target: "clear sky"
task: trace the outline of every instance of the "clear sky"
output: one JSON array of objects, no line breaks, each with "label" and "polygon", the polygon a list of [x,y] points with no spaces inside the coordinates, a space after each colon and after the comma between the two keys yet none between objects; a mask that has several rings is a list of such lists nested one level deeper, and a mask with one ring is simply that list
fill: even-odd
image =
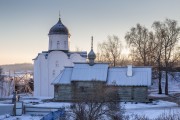
[{"label": "clear sky", "polygon": [[48,34],[49,30],[53,25],[57,23],[59,14],[59,9],[61,14],[61,19],[64,25],[66,25],[69,30],[71,35],[70,42],[70,48],[73,52],[77,46],[81,50],[88,51],[89,53],[90,47],[90,41],[92,34],[94,37],[94,44],[95,52],[97,47],[97,43],[101,42],[106,39],[108,35],[118,35],[121,40],[124,41],[124,37],[126,32],[132,27],[139,23],[151,29],[151,26],[154,21],[162,21],[168,18],[172,19],[177,20],[180,26],[180,0],[1,0],[0,3],[0,65],[4,64],[8,64],[21,63],[28,62],[33,63],[32,59],[36,57],[39,52],[44,51],[48,49]]}]

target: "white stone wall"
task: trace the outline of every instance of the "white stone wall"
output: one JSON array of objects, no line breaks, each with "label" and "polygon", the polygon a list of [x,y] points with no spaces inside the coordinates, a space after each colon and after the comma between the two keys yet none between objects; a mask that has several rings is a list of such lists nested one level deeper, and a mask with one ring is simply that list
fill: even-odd
[{"label": "white stone wall", "polygon": [[49,35],[49,50],[69,50],[68,35],[65,35],[56,34],[52,35]]},{"label": "white stone wall", "polygon": [[66,54],[64,52],[60,51],[54,51],[50,52],[50,53],[48,57],[48,64],[49,74],[48,72],[49,76],[49,80],[48,83],[49,87],[48,96],[51,95],[49,96],[54,96],[54,86],[50,84],[53,82],[53,81],[60,73],[64,68],[64,66],[72,66],[73,64]]}]

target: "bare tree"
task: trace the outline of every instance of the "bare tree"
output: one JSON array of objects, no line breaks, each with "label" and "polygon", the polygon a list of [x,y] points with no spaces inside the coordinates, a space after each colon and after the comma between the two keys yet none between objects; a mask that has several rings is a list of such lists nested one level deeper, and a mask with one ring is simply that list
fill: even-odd
[{"label": "bare tree", "polygon": [[136,65],[149,65],[153,66],[153,68],[157,69],[159,78],[159,93],[162,94],[161,81],[162,76],[161,72],[164,67],[165,69],[166,75],[165,94],[168,94],[168,69],[173,66],[173,63],[177,63],[176,62],[179,56],[177,54],[173,56],[173,52],[176,45],[179,39],[180,29],[177,25],[177,22],[174,20],[167,19],[163,22],[161,22],[157,21],[153,23],[154,33],[153,32],[149,32],[147,28],[144,27],[139,24],[138,23],[136,27],[131,28],[130,32],[128,32],[125,36],[126,41],[129,45],[131,49],[131,56],[133,60],[134,60]]},{"label": "bare tree", "polygon": [[2,74],[3,70],[1,66],[0,69],[0,81],[1,81],[3,77]]},{"label": "bare tree", "polygon": [[142,26],[139,24],[138,23],[136,27],[132,27],[130,31],[126,33],[125,38],[128,45],[130,46],[131,50],[131,54],[132,60],[133,58],[135,62],[136,60],[136,65],[138,62],[138,65],[142,65],[147,66],[145,65],[150,65],[152,61],[151,62],[152,58],[152,53],[154,50],[153,45],[152,47],[153,41],[151,41],[155,39],[151,39],[153,34],[151,33],[153,32],[149,32],[147,28]]},{"label": "bare tree", "polygon": [[3,79],[4,79],[2,75],[3,70],[1,66],[0,68],[0,86],[1,94],[0,95],[3,95]]},{"label": "bare tree", "polygon": [[176,69],[173,70],[178,71],[178,69],[180,66],[180,46],[177,46],[175,49],[175,51],[173,51],[172,56],[171,62],[170,66]]},{"label": "bare tree", "polygon": [[73,118],[73,119],[80,120],[100,120],[106,118],[108,118],[110,120],[122,120],[123,117],[121,112],[122,110],[120,112],[119,104],[118,104],[114,102],[77,102],[79,103],[75,103],[71,106],[71,110],[72,110],[70,114],[68,114],[66,115],[70,116],[66,119],[70,119],[69,117]]},{"label": "bare tree", "polygon": [[156,52],[154,52],[154,57],[155,65],[157,69],[159,82],[158,86],[159,92],[159,94],[162,94],[162,89],[161,85],[162,73],[161,74],[162,68],[163,67],[162,64],[163,59],[162,61],[163,47],[163,41],[164,43],[163,38],[163,33],[162,31],[160,22],[154,22],[152,26],[153,27],[155,32],[154,36],[155,38],[155,42],[153,42],[157,45],[156,48]]},{"label": "bare tree", "polygon": [[122,51],[122,44],[119,38],[117,37],[119,36],[114,35],[112,36],[108,36],[108,39],[107,40],[103,42],[98,44],[98,51],[96,60],[102,62],[108,62],[112,65],[110,66],[117,66],[121,64],[122,60],[121,51],[122,53],[121,49]]},{"label": "bare tree", "polygon": [[173,67],[171,65],[173,58],[173,56],[172,55],[177,42],[178,42],[180,35],[179,37],[180,33],[180,27],[178,27],[177,22],[174,20],[167,19],[163,22],[156,22],[155,21],[156,27],[158,23],[158,26],[159,32],[156,31],[156,34],[160,36],[161,36],[160,40],[162,47],[162,56],[161,56],[163,61],[163,65],[165,69],[165,81],[166,79],[165,88],[165,94],[168,95],[168,74],[169,68]]}]

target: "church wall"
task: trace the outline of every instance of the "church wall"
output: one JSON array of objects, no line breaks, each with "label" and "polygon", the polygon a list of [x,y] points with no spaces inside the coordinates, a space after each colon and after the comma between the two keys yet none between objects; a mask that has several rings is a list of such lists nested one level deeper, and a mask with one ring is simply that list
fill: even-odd
[{"label": "church wall", "polygon": [[49,35],[49,50],[69,50],[68,35],[55,34],[53,35]]},{"label": "church wall", "polygon": [[34,77],[33,75],[34,81],[34,96],[39,96],[40,94],[40,86],[39,88],[40,84],[40,73],[38,72],[40,72],[39,68],[40,64],[39,66],[39,60],[37,59],[35,60],[34,61]]},{"label": "church wall", "polygon": [[48,96],[47,90],[48,88],[48,72],[47,59],[45,59],[45,55],[44,54],[40,54],[36,60],[34,62],[34,96]]},{"label": "church wall", "polygon": [[48,72],[49,76],[48,79],[49,79],[48,83],[49,87],[48,91],[47,91],[49,96],[54,97],[54,86],[52,85],[51,84],[56,77],[61,73],[64,68],[64,66],[72,66],[73,64],[65,53],[61,51],[53,51],[49,53],[48,58],[48,66],[49,74]]},{"label": "church wall", "polygon": [[[63,84],[53,85],[55,86],[54,91],[55,91],[54,98],[55,100],[60,101],[74,101],[90,99],[90,97],[98,97],[98,93],[99,95],[100,96],[104,91],[105,82],[97,81],[91,81],[87,82],[81,81],[83,82],[79,81],[74,81],[70,84]],[[97,96],[93,95],[96,94]]]},{"label": "church wall", "polygon": [[40,88],[41,96],[48,96],[47,88],[48,90],[49,88],[47,82],[48,84],[48,72],[47,59],[45,59],[45,55],[40,55],[39,58],[41,63],[40,70],[41,74],[40,72],[41,79],[40,77],[41,82],[40,80],[40,87],[39,85]]},{"label": "church wall", "polygon": [[55,85],[55,90],[54,88],[55,94],[54,99],[58,101],[72,101],[85,100],[90,98],[89,96],[93,97],[97,97],[103,95],[108,95],[106,96],[108,100],[113,98],[113,100],[121,101],[126,102],[149,102],[148,99],[148,88],[145,86],[106,86],[105,83],[101,82],[97,82],[83,81],[74,81],[70,84],[66,85]]},{"label": "church wall", "polygon": [[54,99],[60,101],[71,101],[72,99],[72,92],[71,85],[55,85],[54,90],[55,91],[54,95]]},{"label": "church wall", "polygon": [[[73,97],[72,95],[73,100],[77,101],[79,100],[83,100],[88,99],[90,98],[86,98],[89,96],[90,97],[98,97],[98,95],[99,93],[99,97],[101,95],[104,90],[105,82],[99,81],[74,81],[73,80],[72,85]],[[97,96],[95,96],[96,94]]]},{"label": "church wall", "polygon": [[148,102],[148,87],[146,86],[107,86],[106,90],[107,88],[107,90],[112,92],[116,92],[120,101],[128,102],[132,101],[133,102]]}]

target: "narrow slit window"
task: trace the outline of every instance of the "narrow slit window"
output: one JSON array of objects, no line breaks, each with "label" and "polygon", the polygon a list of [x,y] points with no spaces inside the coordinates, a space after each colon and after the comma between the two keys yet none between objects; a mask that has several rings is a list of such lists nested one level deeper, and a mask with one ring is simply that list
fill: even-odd
[{"label": "narrow slit window", "polygon": [[60,43],[61,42],[57,41],[57,49],[61,48],[60,47]]}]

